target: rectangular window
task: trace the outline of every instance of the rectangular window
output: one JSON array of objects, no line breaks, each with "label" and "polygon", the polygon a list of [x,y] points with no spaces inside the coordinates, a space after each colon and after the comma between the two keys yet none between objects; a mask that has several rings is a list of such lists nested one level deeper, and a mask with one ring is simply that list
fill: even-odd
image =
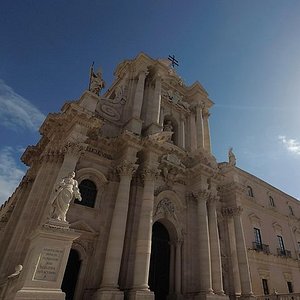
[{"label": "rectangular window", "polygon": [[265,295],[269,295],[269,290],[268,283],[267,279],[262,279],[262,283],[264,294]]},{"label": "rectangular window", "polygon": [[289,293],[293,293],[294,291],[293,292],[293,287],[292,282],[288,281],[287,283],[288,287],[288,291]]},{"label": "rectangular window", "polygon": [[298,242],[298,251],[300,251],[300,242]]},{"label": "rectangular window", "polygon": [[285,248],[282,236],[278,235],[277,236],[280,250],[283,252],[285,251]]},{"label": "rectangular window", "polygon": [[254,229],[255,240],[257,247],[262,247],[262,242],[260,230],[261,229],[255,228]]}]

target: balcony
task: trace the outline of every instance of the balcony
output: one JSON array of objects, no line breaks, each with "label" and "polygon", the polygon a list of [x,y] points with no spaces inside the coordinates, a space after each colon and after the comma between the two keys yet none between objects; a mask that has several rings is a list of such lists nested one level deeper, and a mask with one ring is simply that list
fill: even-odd
[{"label": "balcony", "polygon": [[255,242],[253,242],[252,245],[254,250],[260,252],[264,252],[262,253],[268,254],[270,253],[269,246],[269,245],[259,243]]},{"label": "balcony", "polygon": [[277,294],[278,293],[274,294],[266,295],[256,296],[256,299],[258,300],[300,300],[300,293],[296,293],[282,294]]},{"label": "balcony", "polygon": [[277,252],[278,256],[281,256],[291,258],[291,251],[279,248],[277,248]]}]

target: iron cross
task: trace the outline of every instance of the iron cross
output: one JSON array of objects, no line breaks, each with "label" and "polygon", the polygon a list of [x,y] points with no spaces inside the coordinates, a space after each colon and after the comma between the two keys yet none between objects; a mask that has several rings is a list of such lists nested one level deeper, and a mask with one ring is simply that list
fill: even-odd
[{"label": "iron cross", "polygon": [[168,58],[169,61],[170,59],[172,67],[174,68],[176,66],[174,65],[179,66],[177,58],[176,60],[174,54],[173,56],[169,55]]}]

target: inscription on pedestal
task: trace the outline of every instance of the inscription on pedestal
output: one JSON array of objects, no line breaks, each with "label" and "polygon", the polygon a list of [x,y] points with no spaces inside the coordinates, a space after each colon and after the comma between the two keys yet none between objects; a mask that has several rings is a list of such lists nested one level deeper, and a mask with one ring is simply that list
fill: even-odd
[{"label": "inscription on pedestal", "polygon": [[45,247],[40,254],[36,269],[34,273],[33,280],[48,281],[56,281],[59,269],[63,255],[64,250],[62,249],[57,249],[53,248]]}]

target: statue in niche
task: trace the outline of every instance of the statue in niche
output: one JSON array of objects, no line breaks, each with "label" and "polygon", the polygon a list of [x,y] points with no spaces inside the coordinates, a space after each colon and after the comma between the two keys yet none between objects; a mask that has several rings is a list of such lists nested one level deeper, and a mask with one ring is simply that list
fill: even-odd
[{"label": "statue in niche", "polygon": [[172,123],[170,120],[167,120],[163,128],[164,132],[165,131],[173,132],[173,128]]},{"label": "statue in niche", "polygon": [[[168,132],[173,132],[171,133],[175,132],[173,130],[173,126],[171,121],[169,120],[167,120],[163,127],[163,131]],[[170,135],[168,141],[169,142],[173,143],[172,142],[172,135]]]},{"label": "statue in niche", "polygon": [[234,166],[236,165],[236,158],[233,152],[233,148],[231,147],[230,147],[228,153],[228,155],[229,165]]},{"label": "statue in niche", "polygon": [[67,177],[62,178],[62,179],[56,186],[54,190],[54,194],[53,198],[51,202],[52,206],[51,218],[64,222],[66,222],[66,215],[69,208],[70,203],[74,197],[80,201],[82,200],[80,192],[78,186],[78,182],[74,179],[75,175],[75,172],[70,172]]},{"label": "statue in niche", "polygon": [[98,95],[105,86],[105,83],[103,79],[102,78],[102,72],[100,68],[95,75],[93,67],[94,63],[93,63],[90,70],[90,74],[89,91],[90,91],[95,94]]}]

